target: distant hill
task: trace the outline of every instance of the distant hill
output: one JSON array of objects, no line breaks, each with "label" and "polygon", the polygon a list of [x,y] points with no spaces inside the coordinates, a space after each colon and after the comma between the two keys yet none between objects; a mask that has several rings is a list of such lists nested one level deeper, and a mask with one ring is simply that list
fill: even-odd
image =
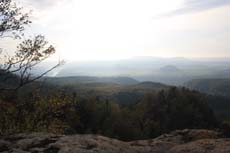
[{"label": "distant hill", "polygon": [[153,82],[150,81],[140,82],[132,78],[128,77],[101,77],[81,76],[77,76],[73,77],[48,77],[40,81],[44,81],[49,84],[54,85],[69,87],[73,87],[74,89],[83,90],[90,90],[103,91],[112,93],[120,91],[133,91],[148,92],[154,90],[158,90],[168,88],[169,86],[161,83]]},{"label": "distant hill", "polygon": [[165,66],[160,68],[159,70],[160,72],[169,73],[173,73],[180,72],[180,68],[179,70],[176,66],[172,65],[167,65]]},{"label": "distant hill", "polygon": [[166,88],[170,87],[167,85],[165,85],[161,83],[154,82],[148,81],[144,81],[146,82],[142,82],[132,86],[132,88],[137,88],[148,89],[152,89],[153,90],[154,89],[156,90]]},{"label": "distant hill", "polygon": [[85,84],[92,84],[90,83],[99,84],[104,84],[106,83],[111,84],[128,85],[133,85],[139,83],[138,81],[132,78],[126,77],[100,77],[82,76],[75,76],[71,77],[48,77],[44,79],[49,83],[57,85],[68,85]]},{"label": "distant hill", "polygon": [[228,79],[198,79],[192,80],[186,83],[185,82],[185,86],[191,89],[194,89],[199,91],[202,92],[213,95],[221,96],[230,97],[230,78]]}]

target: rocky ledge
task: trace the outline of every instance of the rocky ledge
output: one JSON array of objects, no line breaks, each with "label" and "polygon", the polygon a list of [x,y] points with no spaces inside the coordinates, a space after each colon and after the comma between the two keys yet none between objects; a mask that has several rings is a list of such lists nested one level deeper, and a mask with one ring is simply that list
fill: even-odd
[{"label": "rocky ledge", "polygon": [[186,129],[184,130],[179,130],[171,132],[172,133],[162,135],[154,139],[146,140],[141,140],[129,142],[125,142],[97,135],[73,135],[69,136],[63,135],[46,134],[42,133],[20,134],[4,137],[0,137],[0,152],[3,153],[230,153],[230,138],[223,138],[219,132],[208,130],[190,130]]}]

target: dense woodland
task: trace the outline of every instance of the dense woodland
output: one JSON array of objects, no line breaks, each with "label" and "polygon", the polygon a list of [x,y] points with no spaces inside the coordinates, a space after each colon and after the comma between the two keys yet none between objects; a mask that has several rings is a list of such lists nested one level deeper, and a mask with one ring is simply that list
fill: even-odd
[{"label": "dense woodland", "polygon": [[[229,128],[227,122],[229,118],[229,101],[220,97],[208,96],[204,94],[184,88],[170,87],[150,90],[147,85],[145,90],[142,82],[141,86],[135,85],[136,89],[131,86],[125,86],[125,90],[120,90],[116,89],[117,85],[113,84],[102,88],[95,88],[99,84],[93,84],[94,88],[83,88],[83,84],[80,86],[82,93],[75,89],[64,86],[55,86],[42,82],[36,82],[24,87],[18,91],[8,92],[2,93],[0,101],[1,108],[0,113],[0,129],[1,135],[7,135],[15,133],[28,132],[46,132],[66,134],[83,134],[90,133],[103,135],[124,140],[131,140],[153,138],[167,132],[178,129],[193,128],[204,128],[208,129],[223,128]],[[117,90],[112,93],[106,91],[112,89],[112,86]],[[134,101],[129,97],[135,97]],[[102,95],[102,89],[105,90]]]}]

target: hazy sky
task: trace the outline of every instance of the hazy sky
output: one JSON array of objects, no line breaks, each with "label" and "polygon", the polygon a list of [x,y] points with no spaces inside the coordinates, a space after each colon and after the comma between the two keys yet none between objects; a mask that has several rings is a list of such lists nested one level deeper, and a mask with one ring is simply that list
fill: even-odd
[{"label": "hazy sky", "polygon": [[46,35],[50,42],[54,43],[59,55],[66,60],[79,60],[102,59],[115,59],[126,58],[134,56],[188,57],[230,57],[230,0],[16,0],[28,9],[33,9],[33,24],[27,33],[41,33]]}]

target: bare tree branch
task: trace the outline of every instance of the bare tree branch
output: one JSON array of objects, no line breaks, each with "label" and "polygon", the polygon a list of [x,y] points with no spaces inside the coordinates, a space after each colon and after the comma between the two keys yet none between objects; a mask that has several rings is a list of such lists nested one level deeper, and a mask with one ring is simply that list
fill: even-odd
[{"label": "bare tree branch", "polygon": [[[14,55],[9,55],[0,48],[0,86],[0,90],[16,90],[27,84],[39,79],[54,69],[63,64],[63,62],[59,62],[51,68],[47,70],[36,76],[33,76],[32,70],[42,62],[47,59],[53,54],[55,53],[55,49],[52,45],[48,45],[48,43],[45,39],[45,37],[41,35],[38,35],[33,38],[26,39],[19,44],[16,51],[15,51]],[[25,30],[25,26],[31,23],[28,13],[22,13],[22,8],[18,7],[12,0],[0,0],[0,38],[8,37],[13,39],[17,39],[17,38],[21,39],[24,35],[23,31]],[[18,84],[10,88],[6,88],[5,86],[1,87],[7,80],[15,78],[15,75],[17,75]]]}]

